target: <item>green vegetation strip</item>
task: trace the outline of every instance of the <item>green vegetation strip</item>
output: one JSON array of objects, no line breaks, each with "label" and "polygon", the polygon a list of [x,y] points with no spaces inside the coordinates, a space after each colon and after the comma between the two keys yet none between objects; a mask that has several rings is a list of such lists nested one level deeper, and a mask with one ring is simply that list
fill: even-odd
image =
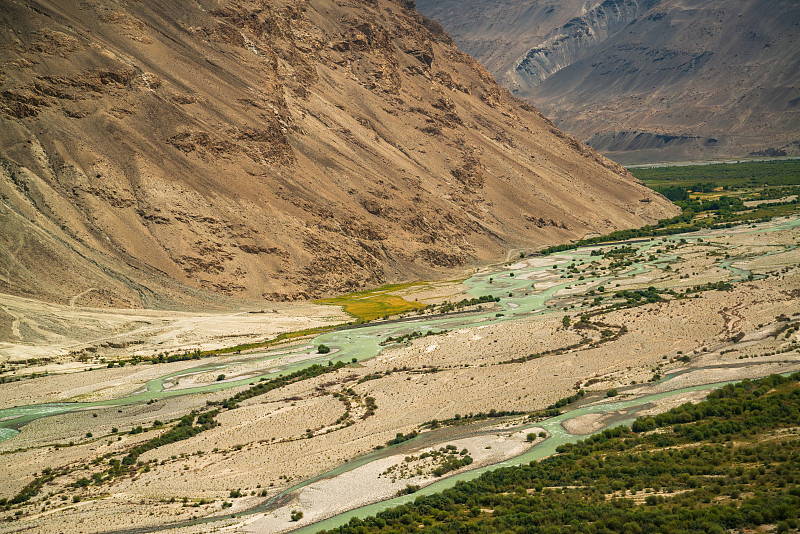
[{"label": "green vegetation strip", "polygon": [[367,519],[352,518],[348,524],[330,531],[340,534],[406,532],[446,533],[453,532],[495,533],[515,532],[546,533],[648,533],[681,532],[725,533],[733,529],[753,529],[772,524],[777,532],[786,532],[800,526],[800,440],[796,430],[800,415],[800,372],[787,378],[775,375],[759,380],[729,385],[709,394],[707,400],[695,405],[688,403],[659,416],[637,419],[632,430],[624,427],[606,430],[578,443],[558,446],[556,456],[526,465],[494,470],[437,494],[419,497],[413,502],[389,509]]},{"label": "green vegetation strip", "polygon": [[[572,243],[552,246],[542,250],[544,255],[607,242],[622,241],[639,238],[668,236],[679,233],[710,229],[729,228],[738,223],[751,222],[765,222],[774,217],[787,216],[800,212],[800,204],[797,199],[760,206],[756,208],[747,208],[743,202],[751,200],[778,199],[800,194],[800,160],[777,161],[652,168],[638,168],[631,171],[648,186],[664,195],[682,209],[682,213],[674,217],[660,220],[657,224],[634,229],[616,231],[609,234]],[[714,192],[719,192],[714,198],[700,198]]]},{"label": "green vegetation strip", "polygon": [[310,379],[324,374],[336,371],[347,365],[346,363],[340,361],[335,363],[329,362],[329,366],[324,366],[317,364],[311,366],[286,375],[269,380],[263,379],[248,389],[238,393],[221,403],[222,407],[228,409],[233,409],[237,407],[240,402],[299,381]]},{"label": "green vegetation strip", "polygon": [[757,162],[745,162],[725,164],[674,166],[651,168],[641,168],[631,169],[631,173],[651,187],[662,187],[674,185],[679,185],[712,183],[714,187],[733,187],[780,186],[797,185],[800,174],[800,159],[792,160]]}]

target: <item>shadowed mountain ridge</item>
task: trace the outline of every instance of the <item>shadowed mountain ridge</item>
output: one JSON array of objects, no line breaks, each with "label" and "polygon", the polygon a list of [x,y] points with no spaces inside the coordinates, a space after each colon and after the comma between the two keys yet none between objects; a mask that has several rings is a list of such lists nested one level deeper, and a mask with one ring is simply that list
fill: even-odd
[{"label": "shadowed mountain ridge", "polygon": [[499,82],[520,97],[536,105],[561,128],[614,159],[624,163],[757,156],[800,155],[800,3],[787,1],[767,2],[752,0],[607,0],[548,2],[541,0],[477,2],[419,0],[419,10],[440,22],[452,35],[461,48],[486,65]]}]

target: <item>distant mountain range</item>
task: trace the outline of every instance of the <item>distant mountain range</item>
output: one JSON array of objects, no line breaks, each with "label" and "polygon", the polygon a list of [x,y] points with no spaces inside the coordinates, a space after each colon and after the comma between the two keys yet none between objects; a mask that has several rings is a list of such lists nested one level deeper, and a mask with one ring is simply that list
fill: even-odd
[{"label": "distant mountain range", "polygon": [[729,157],[800,155],[800,1],[716,0],[489,0],[418,0],[418,10],[439,22],[452,35],[459,47],[484,64],[501,84],[541,109],[556,125],[619,162],[669,161]]},{"label": "distant mountain range", "polygon": [[482,66],[456,48],[439,25],[422,17],[410,2],[386,0],[346,3],[331,0],[118,2],[113,0],[0,0],[0,292],[83,306],[189,307],[234,299],[303,299],[390,282],[464,273],[480,263],[504,260],[509,249],[532,248],[647,223],[674,213],[675,208],[620,167],[560,131],[539,112],[498,86]]}]

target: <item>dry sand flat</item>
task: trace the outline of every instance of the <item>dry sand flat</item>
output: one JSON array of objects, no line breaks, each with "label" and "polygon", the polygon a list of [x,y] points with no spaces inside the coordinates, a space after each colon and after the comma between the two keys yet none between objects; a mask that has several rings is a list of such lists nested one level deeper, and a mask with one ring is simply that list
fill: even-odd
[{"label": "dry sand flat", "polygon": [[507,360],[512,355],[526,351],[539,352],[565,346],[577,342],[580,338],[575,332],[566,330],[560,328],[560,319],[546,316],[532,318],[524,322],[511,324],[503,323],[464,328],[416,341],[409,347],[393,346],[383,352],[372,362],[365,364],[381,370],[387,370],[397,367],[399,363],[419,367],[426,365],[440,367],[489,364]]},{"label": "dry sand flat", "polygon": [[[220,380],[220,369],[202,370],[197,372],[184,374],[164,381],[164,388],[175,391],[207,385],[216,382],[224,383],[261,375],[268,370],[272,373],[278,373],[285,367],[311,359],[320,358],[316,347],[302,341],[294,344],[285,351],[294,353],[289,355],[263,359],[264,353],[260,351],[252,351],[245,356],[245,361],[231,365],[230,358],[243,359],[240,355],[223,357],[210,361],[225,364],[224,373],[225,378]],[[332,350],[325,357],[335,358],[338,351]],[[269,351],[271,355],[276,353]]]},{"label": "dry sand flat", "polygon": [[[555,313],[468,327],[386,348],[377,358],[255,397],[217,416],[220,426],[144,454],[142,460],[158,460],[149,471],[84,490],[81,495],[101,497],[76,507],[55,495],[47,505],[37,496],[35,515],[18,518],[13,527],[49,533],[62,531],[63,520],[76,527],[69,532],[98,532],[242,510],[276,494],[298,482],[326,472],[385,443],[399,432],[408,433],[427,421],[495,409],[530,411],[540,409],[580,387],[599,392],[646,382],[656,373],[685,372],[667,382],[623,391],[625,396],[800,369],[798,351],[777,353],[798,339],[798,332],[775,339],[779,315],[800,316],[800,273],[797,249],[780,258],[783,263],[765,268],[767,278],[735,284],[733,290],[704,292],[698,297],[651,304],[605,314],[603,322],[627,327],[627,333],[615,341],[513,364],[500,364],[506,360],[573,344],[581,338],[575,328],[563,329],[561,316],[575,312],[556,309]],[[144,405],[96,411],[52,417],[27,425],[18,436],[0,444],[3,451],[71,438],[80,444],[89,430],[103,439],[58,451],[45,447],[4,455],[5,463],[0,463],[0,484],[10,496],[44,467],[79,462],[145,438],[141,435],[126,436],[118,443],[108,436],[112,425],[124,429],[172,419],[232,394],[233,390],[206,395],[192,395]],[[0,394],[19,401],[35,396],[37,388],[54,399],[60,390],[82,395],[103,395],[114,382],[137,381],[182,368],[187,362],[120,368],[41,378],[5,385]],[[686,245],[687,260],[672,264],[672,270],[651,273],[663,283],[694,285],[708,278],[703,245]],[[738,234],[735,244],[719,235],[713,239],[734,253],[739,245],[756,252],[760,247],[796,241],[798,230],[762,234]],[[286,504],[303,507],[307,520],[335,512],[325,497],[332,485]],[[352,474],[347,486],[386,484],[385,480],[374,481],[374,466]],[[336,425],[346,410],[342,401],[334,398],[332,392],[344,393],[351,389],[353,425]],[[595,417],[569,422],[573,431],[591,431],[603,423]],[[372,396],[377,406],[374,415],[364,418],[357,400]],[[45,491],[60,491],[78,476],[91,476],[91,465]],[[286,527],[285,509],[274,517],[264,531]],[[236,367],[235,373],[251,373],[258,364],[245,362]],[[184,496],[191,503],[204,498],[214,502],[194,507],[183,507]],[[580,296],[560,299],[558,307],[580,303]],[[648,407],[648,414],[670,408],[667,402]],[[358,383],[360,379],[379,372],[382,377]],[[211,378],[208,373],[189,378],[197,382]],[[230,490],[240,490],[245,496],[231,499]],[[743,340],[733,344],[731,337],[743,332]],[[388,492],[390,486],[376,486],[375,493]],[[681,400],[699,400],[701,394],[684,396]],[[221,509],[224,501],[231,501],[233,508]],[[213,527],[187,529],[203,533]]]},{"label": "dry sand flat", "polygon": [[[130,356],[134,354],[149,356],[166,351],[171,352],[197,349],[208,350],[269,339],[280,333],[346,322],[352,319],[336,307],[303,303],[294,304],[272,303],[235,312],[226,311],[198,313],[139,309],[120,309],[78,308],[0,294],[0,309],[14,319],[10,335],[0,337],[0,363],[35,358],[53,358],[57,361],[72,352],[83,352]],[[28,368],[25,372],[59,372],[57,367]],[[110,347],[109,343],[128,346],[118,348]]]},{"label": "dry sand flat", "polygon": [[[20,487],[32,481],[45,467],[71,465],[111,452],[122,452],[134,445],[153,437],[153,431],[130,435],[128,431],[138,426],[149,427],[157,420],[167,422],[206,405],[206,401],[229,396],[228,392],[199,396],[179,397],[150,404],[105,408],[75,412],[39,419],[30,423],[23,428],[21,433],[10,440],[0,442],[0,452],[4,453],[0,471],[0,497],[7,498],[12,497]],[[54,444],[66,445],[73,441],[77,446],[54,448]],[[93,433],[91,438],[86,436],[87,431]],[[112,432],[115,427],[119,432]]]},{"label": "dry sand flat", "polygon": [[[192,368],[198,365],[198,361],[189,360],[156,365],[142,364],[143,365],[110,368],[98,367],[94,363],[94,370],[63,374],[56,374],[60,366],[56,364],[47,367],[51,374],[36,381],[26,380],[4,384],[0,394],[0,406],[6,407],[36,403],[101,400],[111,397],[111,392],[118,389],[125,393],[139,391],[148,381],[160,378],[167,374]],[[203,363],[221,362],[234,356],[207,358]],[[114,398],[119,398],[124,395],[119,395]]]},{"label": "dry sand flat", "polygon": [[607,414],[592,413],[584,415],[564,421],[562,425],[570,434],[590,434],[606,426],[606,422],[614,418],[617,413],[612,412]]},{"label": "dry sand flat", "polygon": [[650,407],[636,412],[637,417],[642,417],[662,413],[671,409],[682,405],[688,402],[697,403],[704,399],[708,394],[708,390],[689,392],[678,395],[674,395],[652,402]]},{"label": "dry sand flat", "polygon": [[[438,304],[444,301],[460,299],[464,293],[468,288],[458,281],[445,281],[441,282],[427,283],[423,285],[413,285],[407,288],[392,292],[392,294],[400,296],[410,301],[416,300],[424,304]],[[470,276],[465,272],[465,277]]]}]

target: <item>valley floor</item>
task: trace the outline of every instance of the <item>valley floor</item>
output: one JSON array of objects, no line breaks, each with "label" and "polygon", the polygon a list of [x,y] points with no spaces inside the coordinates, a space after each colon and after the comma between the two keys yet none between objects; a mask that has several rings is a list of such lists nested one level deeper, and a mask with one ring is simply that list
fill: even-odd
[{"label": "valley floor", "polygon": [[[329,325],[347,320],[335,308],[312,305],[283,305],[277,312],[229,314],[204,323],[198,315],[133,313],[103,323],[101,311],[77,309],[56,325],[61,310],[39,313],[39,324],[63,335],[3,348],[7,357],[1,377],[17,380],[0,388],[0,497],[8,502],[0,514],[0,532],[126,532],[158,530],[172,524],[184,532],[207,532],[218,527],[228,532],[276,532],[293,529],[416,486],[435,484],[563,439],[573,439],[640,414],[661,412],[683,402],[700,400],[705,393],[684,388],[800,370],[800,218],[725,229],[586,248],[544,257],[521,258],[514,263],[479,272],[462,283],[410,286],[396,291],[399,298],[433,305],[490,295],[501,298],[439,314],[440,308],[410,312],[400,319],[356,325],[270,347],[166,363],[112,364],[155,352],[162,340],[172,349],[220,347],[222,330],[243,334],[228,345],[271,338],[279,332]],[[213,422],[188,437],[150,447],[155,437],[168,435],[185,415],[213,411]],[[580,390],[586,393],[573,404],[578,410],[553,422],[543,410]],[[255,392],[254,387],[299,373],[315,362],[319,372]],[[96,331],[78,335],[69,329],[71,319],[85,324],[88,316],[98,320]],[[2,297],[7,314],[16,315],[30,303]],[[141,452],[116,472],[114,465],[138,447]],[[386,442],[415,432],[420,436],[388,448]],[[102,346],[116,334],[124,334],[125,345]],[[434,471],[449,462],[455,469],[437,476]],[[194,525],[190,521],[224,517],[228,519]],[[618,400],[634,403],[623,409],[608,403]],[[53,360],[22,361],[44,353]],[[330,347],[330,353],[319,354],[320,344]],[[117,333],[104,334],[118,320]],[[472,463],[454,463],[468,455]]]}]

